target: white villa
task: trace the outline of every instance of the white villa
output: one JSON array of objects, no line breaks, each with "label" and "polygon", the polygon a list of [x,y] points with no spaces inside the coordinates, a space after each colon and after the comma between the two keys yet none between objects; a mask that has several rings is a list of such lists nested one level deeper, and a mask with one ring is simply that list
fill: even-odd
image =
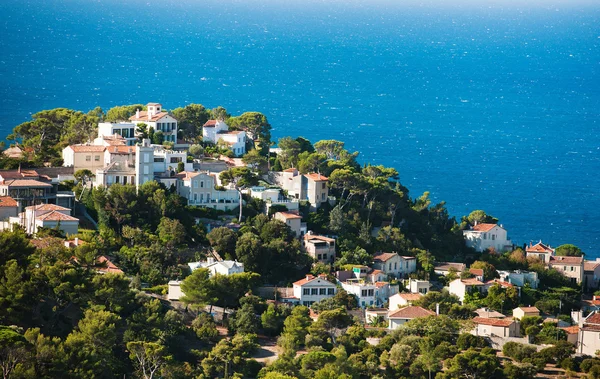
[{"label": "white villa", "polygon": [[396,253],[379,253],[374,256],[374,259],[373,267],[382,271],[386,274],[398,278],[403,278],[408,277],[409,274],[416,271],[416,257],[401,256]]},{"label": "white villa", "polygon": [[314,276],[308,274],[305,278],[293,283],[293,298],[284,299],[287,301],[291,301],[304,306],[310,306],[314,303],[327,298],[333,297],[337,291],[336,285],[328,281],[325,275]]},{"label": "white villa", "polygon": [[40,228],[46,228],[50,229],[57,228],[66,235],[78,234],[79,219],[71,216],[71,209],[53,204],[41,204],[33,206],[29,206],[25,208],[25,212],[21,212],[17,217],[9,217],[9,224],[18,224],[23,227],[28,234],[36,234]]},{"label": "white villa", "polygon": [[213,258],[208,257],[206,261],[195,262],[187,263],[191,271],[193,271],[199,268],[204,268],[208,269],[211,276],[217,275],[217,274],[226,276],[230,275],[244,272],[244,265],[236,261],[225,260],[223,261],[217,261]]},{"label": "white villa", "polygon": [[481,223],[476,223],[471,229],[463,231],[463,235],[466,241],[467,246],[474,248],[477,252],[482,252],[488,249],[493,249],[499,252],[503,252],[512,249],[512,244],[507,236],[507,231],[502,226],[497,224]]},{"label": "white villa", "polygon": [[292,197],[299,200],[307,200],[311,206],[311,212],[320,207],[321,204],[329,201],[328,196],[328,178],[317,173],[305,174],[300,174],[298,170],[294,168],[290,168],[280,172],[271,172],[270,177],[272,181],[288,193]]},{"label": "white villa", "polygon": [[223,143],[227,145],[236,156],[241,156],[245,154],[247,137],[245,131],[229,131],[229,127],[223,120],[208,120],[203,126],[203,140],[206,142],[210,142],[214,144],[218,144]]},{"label": "white villa", "polygon": [[316,261],[328,264],[333,263],[336,254],[335,249],[335,239],[323,236],[313,234],[310,232],[303,236],[302,243],[303,243],[303,247],[307,254],[312,257]]},{"label": "white villa", "polygon": [[539,259],[546,264],[550,261],[550,257],[554,255],[555,249],[551,248],[550,246],[543,243],[540,240],[537,244],[533,245],[530,243],[526,248],[526,257],[534,257]]},{"label": "white villa", "polygon": [[162,105],[159,103],[147,103],[147,111],[137,111],[135,115],[130,117],[129,121],[135,125],[143,123],[147,124],[149,128],[153,128],[155,132],[159,131],[163,133],[165,141],[176,143],[177,141],[177,135],[178,129],[177,120],[172,115],[167,112],[162,111]]},{"label": "white villa", "polygon": [[172,177],[160,177],[159,180],[169,187],[175,178],[175,187],[179,195],[185,197],[188,201],[188,205],[193,205],[207,207],[222,210],[230,210],[239,207],[239,194],[237,190],[233,189],[216,190],[216,175],[208,172],[193,172],[185,171],[177,174]]}]

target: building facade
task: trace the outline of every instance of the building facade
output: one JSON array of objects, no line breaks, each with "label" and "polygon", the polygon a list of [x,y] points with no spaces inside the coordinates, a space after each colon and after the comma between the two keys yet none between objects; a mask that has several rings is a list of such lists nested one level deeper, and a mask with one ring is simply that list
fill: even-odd
[{"label": "building facade", "polygon": [[466,241],[467,246],[472,248],[479,252],[482,252],[489,249],[492,249],[498,252],[503,252],[512,249],[512,244],[507,235],[507,232],[501,225],[485,223],[476,223],[471,229],[463,231],[463,235]]},{"label": "building facade", "polygon": [[335,239],[323,236],[313,234],[310,232],[305,234],[302,240],[303,247],[307,254],[312,257],[315,261],[327,264],[330,264],[334,262],[336,253],[335,246]]},{"label": "building facade", "polygon": [[416,272],[416,257],[401,256],[396,253],[379,253],[374,256],[373,267],[382,271],[388,275],[397,278],[406,278],[411,273]]}]

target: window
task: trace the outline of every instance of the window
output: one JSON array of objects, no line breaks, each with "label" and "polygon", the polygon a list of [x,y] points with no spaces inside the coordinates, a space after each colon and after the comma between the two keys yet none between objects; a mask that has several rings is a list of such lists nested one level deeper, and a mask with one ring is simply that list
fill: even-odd
[{"label": "window", "polygon": [[85,157],[87,158],[85,158],[87,162],[90,162],[91,160],[91,156],[89,155],[87,156]]},{"label": "window", "polygon": [[389,263],[389,268],[390,272],[392,269],[392,265],[393,264]]},{"label": "window", "polygon": [[200,183],[200,187],[203,188],[204,186],[204,181],[201,181]]},{"label": "window", "polygon": [[368,292],[368,296],[374,296],[374,291],[373,289],[369,289]]},{"label": "window", "polygon": [[198,188],[198,182],[197,181],[193,181],[193,188]]},{"label": "window", "polygon": [[321,260],[322,259],[322,255],[320,254],[318,254],[317,257],[318,260]]},{"label": "window", "polygon": [[318,289],[316,288],[312,288],[311,291],[311,295],[318,295]]},{"label": "window", "polygon": [[147,153],[145,153],[144,156],[144,163],[149,163],[149,156],[151,156]]},{"label": "window", "polygon": [[123,184],[126,185],[127,183],[127,176],[123,176]]},{"label": "window", "polygon": [[155,163],[160,162],[161,162],[161,163],[165,161],[165,159],[160,157],[155,157],[154,160]]},{"label": "window", "polygon": [[394,270],[398,269],[397,268],[397,262],[395,262],[394,265]]},{"label": "window", "polygon": [[320,288],[319,291],[319,295],[326,295],[326,290],[328,289],[324,288]]},{"label": "window", "polygon": [[483,239],[486,240],[487,239],[487,235],[485,232],[483,235]]},{"label": "window", "polygon": [[492,238],[490,239],[495,240],[495,235],[491,235]]},{"label": "window", "polygon": [[307,307],[308,307],[312,304],[308,301],[303,301],[303,305]]},{"label": "window", "polygon": [[367,290],[362,290],[361,293],[362,297],[366,297],[367,295]]},{"label": "window", "polygon": [[115,183],[119,183],[120,181],[120,177],[119,176],[115,176]]},{"label": "window", "polygon": [[148,175],[149,173],[149,168],[148,166],[144,166],[144,170],[143,170],[145,175]]},{"label": "window", "polygon": [[170,163],[178,163],[182,161],[182,158],[180,157],[171,157],[170,159]]},{"label": "window", "polygon": [[324,191],[321,195],[321,200],[324,201],[325,199],[325,195]]},{"label": "window", "polygon": [[310,289],[306,288],[304,288],[303,291],[303,295],[310,295]]},{"label": "window", "polygon": [[97,155],[94,157],[94,161],[98,162],[99,160],[100,162],[100,157],[101,156]]},{"label": "window", "polygon": [[334,295],[334,288],[328,288],[327,290],[327,294],[330,295]]},{"label": "window", "polygon": [[322,189],[325,189],[326,188],[326,184],[324,181],[322,184]]}]

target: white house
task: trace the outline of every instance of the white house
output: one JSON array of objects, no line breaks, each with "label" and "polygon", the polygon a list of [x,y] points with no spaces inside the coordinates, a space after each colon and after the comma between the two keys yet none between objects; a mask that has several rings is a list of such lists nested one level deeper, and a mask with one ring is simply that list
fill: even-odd
[{"label": "white house", "polygon": [[316,277],[312,275],[307,275],[305,278],[293,283],[293,289],[294,299],[300,304],[306,306],[310,306],[314,303],[334,296],[337,291],[336,285],[328,281],[326,275],[320,275]]},{"label": "white house", "polygon": [[342,288],[350,294],[354,294],[358,299],[359,306],[363,308],[372,306],[379,307],[383,306],[388,301],[389,297],[397,292],[397,286],[390,286],[388,282],[379,282],[373,283],[356,279],[351,279],[346,281],[340,282]]},{"label": "white house", "polygon": [[385,273],[396,278],[404,278],[416,271],[416,257],[401,256],[396,253],[377,253],[373,259],[373,267],[383,271]]},{"label": "white house", "polygon": [[[205,207],[222,210],[230,210],[238,207],[240,197],[238,191],[234,189],[226,189],[220,190],[216,189],[217,180],[216,175],[209,172],[197,172],[184,171],[173,176],[177,179],[175,183],[177,193],[188,200],[188,205],[192,205]],[[169,187],[173,177],[160,177],[159,180]]]},{"label": "white house", "polygon": [[5,221],[12,217],[17,217],[18,213],[18,205],[16,201],[12,197],[8,196],[0,196],[0,221]]},{"label": "white house", "polygon": [[22,226],[28,234],[36,234],[39,228],[45,228],[52,229],[57,228],[66,235],[78,234],[79,219],[71,216],[71,209],[53,204],[40,204],[33,206],[29,206],[25,208],[25,212],[20,213],[17,217],[10,217],[8,221],[12,224],[16,223]]},{"label": "white house", "polygon": [[521,320],[522,318],[527,316],[529,317],[540,316],[540,312],[538,308],[536,307],[518,307],[514,309],[513,310],[513,318]]},{"label": "white house", "polygon": [[83,145],[71,145],[64,148],[62,152],[63,166],[68,167],[73,167],[74,172],[77,172],[78,170],[87,169],[94,173],[96,169],[102,168],[104,165],[104,159],[103,161],[105,146],[100,146],[85,144]]},{"label": "white house", "polygon": [[476,290],[480,292],[485,292],[486,287],[485,283],[473,278],[469,279],[456,279],[449,283],[449,292],[455,295],[463,302],[466,294],[470,291]]},{"label": "white house", "polygon": [[527,271],[516,270],[512,271],[498,271],[501,280],[509,283],[519,287],[523,287],[526,285],[533,289],[537,289],[539,282],[538,276],[536,272],[532,271]]},{"label": "white house", "polygon": [[217,261],[213,258],[208,257],[207,261],[195,262],[188,263],[188,265],[192,271],[193,271],[199,268],[204,268],[208,269],[211,276],[217,275],[217,274],[226,276],[230,275],[244,272],[244,264],[236,261],[225,260],[223,261]]},{"label": "white house", "polygon": [[182,281],[177,281],[173,280],[168,282],[168,290],[167,299],[170,300],[178,300],[183,297],[183,293],[180,286],[181,286]]},{"label": "white house", "polygon": [[596,351],[600,350],[600,315],[597,311],[590,314],[587,318],[580,320],[579,342],[579,346],[577,346],[577,352],[581,354],[592,356],[596,356]]},{"label": "white house", "polygon": [[489,318],[479,317],[472,318],[475,327],[471,333],[477,336],[488,337],[520,337],[520,327],[518,322],[512,319]]},{"label": "white house", "polygon": [[147,103],[147,111],[137,111],[135,115],[130,117],[129,121],[135,125],[143,123],[154,129],[155,133],[159,131],[164,135],[164,141],[176,143],[177,141],[177,136],[178,128],[177,121],[170,113],[162,111],[162,105],[159,103]]},{"label": "white house", "polygon": [[389,330],[394,330],[411,320],[435,315],[436,313],[421,307],[415,306],[408,306],[394,311],[390,311],[388,315],[389,325]]},{"label": "white house", "polygon": [[122,122],[115,123],[109,122],[103,122],[98,124],[98,139],[101,139],[113,137],[113,139],[115,135],[121,136],[125,140],[125,144],[129,146],[133,146],[138,140],[136,133],[136,124],[132,123]]},{"label": "white house", "polygon": [[398,293],[389,297],[389,303],[388,307],[390,311],[391,311],[410,305],[414,302],[420,299],[423,295],[419,293]]},{"label": "white house", "polygon": [[274,205],[278,205],[285,206],[288,211],[299,211],[299,204],[298,200],[286,198],[281,194],[281,188],[267,188],[260,186],[256,186],[251,188],[247,191],[251,197],[263,200],[266,204],[266,208],[265,210],[268,215],[270,208]]},{"label": "white house", "polygon": [[280,172],[270,172],[270,179],[288,193],[292,197],[298,200],[305,200],[309,202],[313,211],[320,207],[321,204],[329,201],[328,196],[328,178],[318,173],[300,174],[298,170],[294,168],[290,168]]},{"label": "white house", "polygon": [[428,293],[431,286],[430,282],[427,280],[409,279],[408,282],[407,289],[412,293],[426,294]]},{"label": "white house", "polygon": [[245,154],[246,150],[246,145],[247,139],[246,132],[238,130],[234,131],[229,131],[229,127],[223,120],[208,120],[203,126],[203,140],[215,144],[223,143],[227,145],[236,156],[241,156]]},{"label": "white house", "polygon": [[600,285],[600,259],[597,258],[595,261],[584,261],[584,289],[590,292],[592,292],[598,289]]},{"label": "white house", "polygon": [[458,275],[466,270],[466,264],[462,263],[454,262],[438,262],[434,267],[434,272],[439,275],[445,276],[449,274],[450,272],[454,272]]},{"label": "white house", "polygon": [[301,237],[302,235],[301,226],[302,228],[301,221],[302,217],[295,213],[289,212],[278,212],[274,214],[274,219],[278,220],[284,223],[289,226],[293,234],[297,237]]},{"label": "white house", "polygon": [[510,240],[507,236],[507,231],[502,226],[497,224],[481,223],[476,223],[471,229],[463,231],[463,235],[466,241],[467,246],[474,248],[477,252],[482,252],[488,249],[493,249],[498,252],[503,252],[512,249],[512,244]]}]

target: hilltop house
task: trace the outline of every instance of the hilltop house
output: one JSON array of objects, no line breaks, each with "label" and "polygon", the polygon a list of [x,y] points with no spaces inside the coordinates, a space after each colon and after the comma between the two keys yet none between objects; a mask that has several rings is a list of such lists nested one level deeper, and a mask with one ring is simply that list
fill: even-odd
[{"label": "hilltop house", "polygon": [[374,256],[373,267],[382,271],[388,275],[397,278],[404,278],[416,271],[416,257],[401,256],[396,253],[382,253],[380,252]]},{"label": "hilltop house", "polygon": [[274,219],[278,220],[284,223],[289,226],[293,234],[298,238],[302,236],[302,225],[301,221],[302,217],[295,213],[289,212],[278,212],[273,215]]},{"label": "hilltop house", "polygon": [[[149,128],[153,128],[155,132],[161,132],[164,137],[164,141],[177,143],[178,124],[176,119],[170,113],[162,111],[162,105],[159,103],[148,103],[146,106],[148,111],[136,111],[135,115],[130,117],[129,121],[135,125],[142,123],[146,124]],[[131,137],[136,137],[137,132],[134,128],[134,134],[130,134]],[[128,144],[134,144],[129,142],[129,138],[120,133],[117,133],[128,139]],[[108,135],[112,135],[116,133],[111,133]]]},{"label": "hilltop house", "polygon": [[584,355],[595,356],[597,351],[600,350],[600,315],[597,311],[592,313],[586,318],[580,321],[579,344],[577,347],[577,352]]},{"label": "hilltop house", "polygon": [[533,289],[537,289],[539,282],[538,276],[537,272],[533,271],[527,271],[515,270],[513,271],[498,271],[499,276],[502,281],[512,284],[518,287],[523,287],[526,285]]},{"label": "hilltop house", "polygon": [[218,261],[213,258],[209,257],[206,261],[194,262],[187,263],[189,267],[192,272],[199,268],[204,268],[208,269],[211,276],[213,276],[217,274],[226,276],[230,275],[244,272],[244,264],[236,261],[225,260],[223,261]]},{"label": "hilltop house", "polygon": [[512,319],[489,318],[481,317],[474,317],[472,320],[475,325],[474,329],[471,333],[477,336],[488,337],[520,337],[520,327],[518,322]]},{"label": "hilltop house", "polygon": [[[337,291],[336,285],[328,281],[326,275],[320,275],[316,277],[312,275],[307,275],[305,278],[293,283],[293,292],[294,296],[293,301],[304,306],[310,306],[314,303],[327,298],[333,297]],[[289,299],[285,301],[290,301]]]},{"label": "hilltop house", "polygon": [[28,234],[36,234],[40,228],[54,229],[57,228],[66,235],[78,233],[79,219],[71,216],[71,209],[53,204],[40,204],[33,206],[29,206],[25,208],[25,212],[21,212],[17,217],[9,217],[9,224],[18,224],[22,226]]},{"label": "hilltop house", "polygon": [[540,312],[538,308],[536,307],[518,307],[514,309],[513,310],[513,317],[520,320],[521,319],[526,316],[531,317],[536,316],[540,316]]},{"label": "hilltop house", "polygon": [[451,272],[455,272],[458,276],[459,275],[466,270],[466,264],[462,263],[452,262],[438,262],[434,267],[434,274],[445,276]]},{"label": "hilltop house", "polygon": [[592,292],[599,288],[600,280],[600,259],[596,259],[595,261],[584,261],[584,277],[583,286],[585,291]]},{"label": "hilltop house", "polygon": [[0,170],[0,196],[9,196],[17,202],[18,207],[18,211],[22,211],[28,206],[42,203],[55,204],[70,208],[74,207],[74,200],[75,196],[72,191],[58,191],[58,186],[60,179],[60,174],[54,179],[47,174],[41,176],[38,172],[44,170],[58,170],[58,168],[41,168],[37,170],[26,169],[10,170]]},{"label": "hilltop house", "polygon": [[449,292],[457,296],[462,303],[465,299],[465,295],[472,291],[476,290],[482,293],[486,292],[486,287],[485,283],[481,281],[474,278],[468,279],[456,279],[449,283]]},{"label": "hilltop house", "polygon": [[410,305],[415,301],[419,300],[423,295],[419,293],[398,293],[389,297],[388,303],[388,307],[390,311],[391,311]]},{"label": "hilltop house", "polygon": [[216,145],[222,143],[227,145],[236,156],[241,156],[245,154],[246,150],[246,145],[247,139],[246,132],[238,130],[234,131],[230,131],[228,126],[223,120],[208,120],[203,126],[203,141],[212,143]]},{"label": "hilltop house", "polygon": [[486,223],[477,223],[470,229],[463,231],[463,235],[466,241],[467,246],[473,248],[478,252],[482,252],[489,249],[493,249],[498,252],[503,252],[512,249],[512,244],[507,236],[507,232],[501,225]]},{"label": "hilltop house", "polygon": [[93,174],[98,169],[104,167],[104,152],[106,148],[105,146],[100,146],[85,144],[83,145],[71,145],[64,148],[62,152],[63,166],[68,167],[73,167],[74,172],[84,169],[90,170]]}]

